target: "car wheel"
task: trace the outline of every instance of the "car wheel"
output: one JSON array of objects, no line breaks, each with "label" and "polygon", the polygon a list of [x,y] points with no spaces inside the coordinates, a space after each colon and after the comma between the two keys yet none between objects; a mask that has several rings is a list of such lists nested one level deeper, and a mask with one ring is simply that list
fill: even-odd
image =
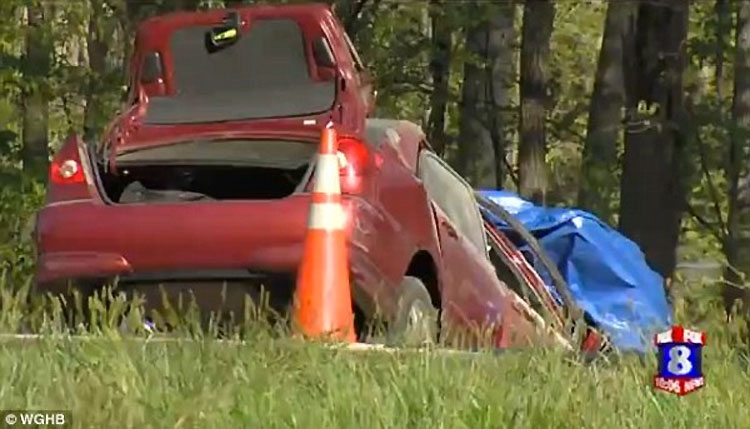
[{"label": "car wheel", "polygon": [[400,294],[397,307],[397,313],[388,328],[388,343],[397,346],[423,346],[436,343],[439,329],[438,316],[438,311],[432,304],[431,298],[421,279],[405,275],[400,286]]}]

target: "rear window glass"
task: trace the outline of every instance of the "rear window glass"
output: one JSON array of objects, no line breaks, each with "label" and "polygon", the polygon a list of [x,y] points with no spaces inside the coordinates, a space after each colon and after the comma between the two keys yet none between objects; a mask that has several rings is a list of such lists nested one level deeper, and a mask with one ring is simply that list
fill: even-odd
[{"label": "rear window glass", "polygon": [[174,77],[176,88],[179,94],[187,95],[234,91],[252,86],[275,86],[307,83],[311,82],[306,55],[303,33],[297,22],[289,19],[270,19],[251,22],[249,30],[241,36],[235,44],[211,53],[205,48],[205,33],[211,28],[207,26],[198,26],[179,29],[174,32],[170,41],[170,47],[173,59]]},{"label": "rear window glass", "polygon": [[175,30],[170,41],[174,81],[176,96],[151,98],[144,122],[155,125],[216,122],[253,119],[291,117],[322,113],[331,109],[336,97],[335,81],[314,81],[309,72],[303,35],[298,22],[288,19],[252,20],[249,30],[232,45],[211,53],[205,47],[205,35],[210,27],[198,26]]},{"label": "rear window glass", "polygon": [[306,142],[268,139],[258,140],[232,139],[234,140],[194,140],[132,151],[118,155],[116,161],[120,165],[136,164],[140,165],[155,164],[161,165],[165,164],[218,165],[247,165],[267,167],[295,169],[308,164],[318,149],[316,144]]}]

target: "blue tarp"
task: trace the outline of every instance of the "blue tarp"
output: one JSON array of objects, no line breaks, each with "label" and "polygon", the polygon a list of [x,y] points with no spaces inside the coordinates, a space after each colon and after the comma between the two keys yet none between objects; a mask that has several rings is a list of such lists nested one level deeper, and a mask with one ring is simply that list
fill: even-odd
[{"label": "blue tarp", "polygon": [[[538,207],[509,191],[479,191],[484,196],[513,215],[534,235],[556,265],[568,284],[573,298],[590,319],[609,337],[613,345],[621,350],[639,351],[643,352],[649,349],[653,334],[667,329],[672,323],[672,312],[667,300],[661,276],[648,267],[640,247],[591,214],[577,209]],[[482,209],[487,219],[506,234],[519,248],[535,267],[555,297],[559,300],[549,275],[540,262],[536,260],[526,243],[499,218]]]}]

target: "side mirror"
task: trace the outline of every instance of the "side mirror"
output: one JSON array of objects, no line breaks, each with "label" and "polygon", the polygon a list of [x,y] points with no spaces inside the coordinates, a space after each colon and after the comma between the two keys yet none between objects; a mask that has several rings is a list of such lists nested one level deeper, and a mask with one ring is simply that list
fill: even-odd
[{"label": "side mirror", "polygon": [[212,53],[232,45],[237,42],[240,36],[241,19],[239,13],[236,11],[230,11],[224,19],[220,26],[214,27],[207,32],[205,38],[206,48],[210,54]]}]

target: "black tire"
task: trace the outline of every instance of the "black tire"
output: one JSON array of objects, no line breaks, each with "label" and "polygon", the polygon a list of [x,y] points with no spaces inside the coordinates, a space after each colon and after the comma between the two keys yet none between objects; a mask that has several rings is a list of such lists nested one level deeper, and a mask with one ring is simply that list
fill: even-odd
[{"label": "black tire", "polygon": [[421,280],[415,277],[405,276],[402,281],[399,289],[400,293],[395,316],[388,326],[387,340],[390,345],[405,347],[424,346],[437,343],[439,328],[439,311],[434,307],[429,293]]}]

